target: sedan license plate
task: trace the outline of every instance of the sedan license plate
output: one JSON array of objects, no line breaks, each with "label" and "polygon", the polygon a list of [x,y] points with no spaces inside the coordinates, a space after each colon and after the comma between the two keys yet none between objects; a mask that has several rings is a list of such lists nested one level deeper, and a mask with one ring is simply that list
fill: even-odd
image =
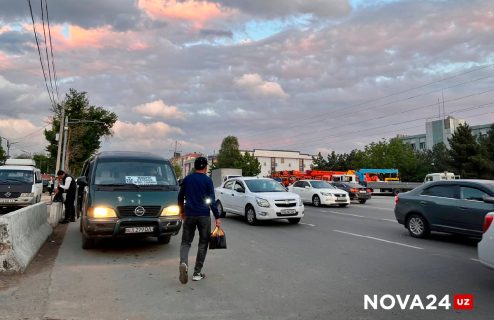
[{"label": "sedan license plate", "polygon": [[368,193],[364,190],[361,190],[358,192],[363,193]]},{"label": "sedan license plate", "polygon": [[147,233],[152,232],[154,231],[154,227],[129,227],[131,228],[126,228],[125,231],[126,234],[131,233]]},{"label": "sedan license plate", "polygon": [[3,203],[14,203],[15,201],[15,199],[0,199],[0,202]]},{"label": "sedan license plate", "polygon": [[298,212],[294,209],[283,209],[282,211],[281,209],[281,214],[284,215],[296,214]]}]

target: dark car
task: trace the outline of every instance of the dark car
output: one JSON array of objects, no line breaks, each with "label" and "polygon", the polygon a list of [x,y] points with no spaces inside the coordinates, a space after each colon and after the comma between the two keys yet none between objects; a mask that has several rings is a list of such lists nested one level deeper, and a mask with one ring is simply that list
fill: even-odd
[{"label": "dark car", "polygon": [[371,198],[371,194],[369,190],[365,187],[359,184],[347,182],[329,182],[335,187],[345,191],[348,193],[351,200],[357,200],[360,202],[359,203],[363,204],[368,200]]},{"label": "dark car", "polygon": [[168,243],[173,235],[178,233],[182,224],[179,214],[177,202],[179,188],[173,168],[168,160],[150,153],[130,152],[103,152],[94,156],[85,162],[82,172],[82,176],[77,179],[78,191],[81,195],[80,209],[81,217],[82,247],[86,249],[91,248],[94,244],[95,239],[106,238],[131,237],[145,237],[152,236],[157,237],[159,243]]},{"label": "dark car", "polygon": [[416,188],[410,192],[402,193],[396,196],[395,214],[397,221],[408,229],[412,237],[423,238],[429,235],[431,231],[435,231],[481,237],[485,215],[489,212],[494,210],[494,181],[486,180],[451,180],[430,182]]}]

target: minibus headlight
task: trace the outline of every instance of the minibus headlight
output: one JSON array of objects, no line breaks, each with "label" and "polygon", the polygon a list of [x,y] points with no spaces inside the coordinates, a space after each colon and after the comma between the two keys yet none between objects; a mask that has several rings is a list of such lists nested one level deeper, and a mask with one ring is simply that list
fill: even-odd
[{"label": "minibus headlight", "polygon": [[116,218],[117,216],[115,210],[111,208],[107,207],[97,206],[98,207],[90,208],[88,212],[88,217],[93,218]]},{"label": "minibus headlight", "polygon": [[180,210],[179,206],[175,205],[173,205],[163,208],[162,213],[161,211],[161,216],[177,216],[180,214]]}]

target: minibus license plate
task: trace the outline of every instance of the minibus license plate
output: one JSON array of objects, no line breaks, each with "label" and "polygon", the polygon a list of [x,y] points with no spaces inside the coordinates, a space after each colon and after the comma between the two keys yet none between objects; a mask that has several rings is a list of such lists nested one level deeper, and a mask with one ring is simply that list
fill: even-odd
[{"label": "minibus license plate", "polygon": [[125,229],[125,233],[145,233],[152,232],[154,231],[154,227],[130,227]]}]

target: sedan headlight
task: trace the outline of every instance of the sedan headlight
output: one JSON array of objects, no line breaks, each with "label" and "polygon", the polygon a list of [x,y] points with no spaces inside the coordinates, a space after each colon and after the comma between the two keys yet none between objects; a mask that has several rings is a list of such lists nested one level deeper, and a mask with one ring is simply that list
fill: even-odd
[{"label": "sedan headlight", "polygon": [[173,206],[169,206],[162,209],[161,216],[179,216],[180,212],[180,210],[179,206],[175,205],[171,205]]},{"label": "sedan headlight", "polygon": [[325,192],[321,192],[321,195],[326,196],[335,196],[331,193]]},{"label": "sedan headlight", "polygon": [[88,217],[93,218],[116,218],[117,216],[115,210],[111,208],[107,207],[101,207],[97,206],[99,207],[90,208],[88,212]]},{"label": "sedan headlight", "polygon": [[270,207],[269,201],[266,200],[261,198],[256,198],[256,200],[257,204],[261,207],[266,207],[266,208]]},{"label": "sedan headlight", "polygon": [[34,195],[34,193],[22,193],[21,192],[20,197],[33,197]]}]

